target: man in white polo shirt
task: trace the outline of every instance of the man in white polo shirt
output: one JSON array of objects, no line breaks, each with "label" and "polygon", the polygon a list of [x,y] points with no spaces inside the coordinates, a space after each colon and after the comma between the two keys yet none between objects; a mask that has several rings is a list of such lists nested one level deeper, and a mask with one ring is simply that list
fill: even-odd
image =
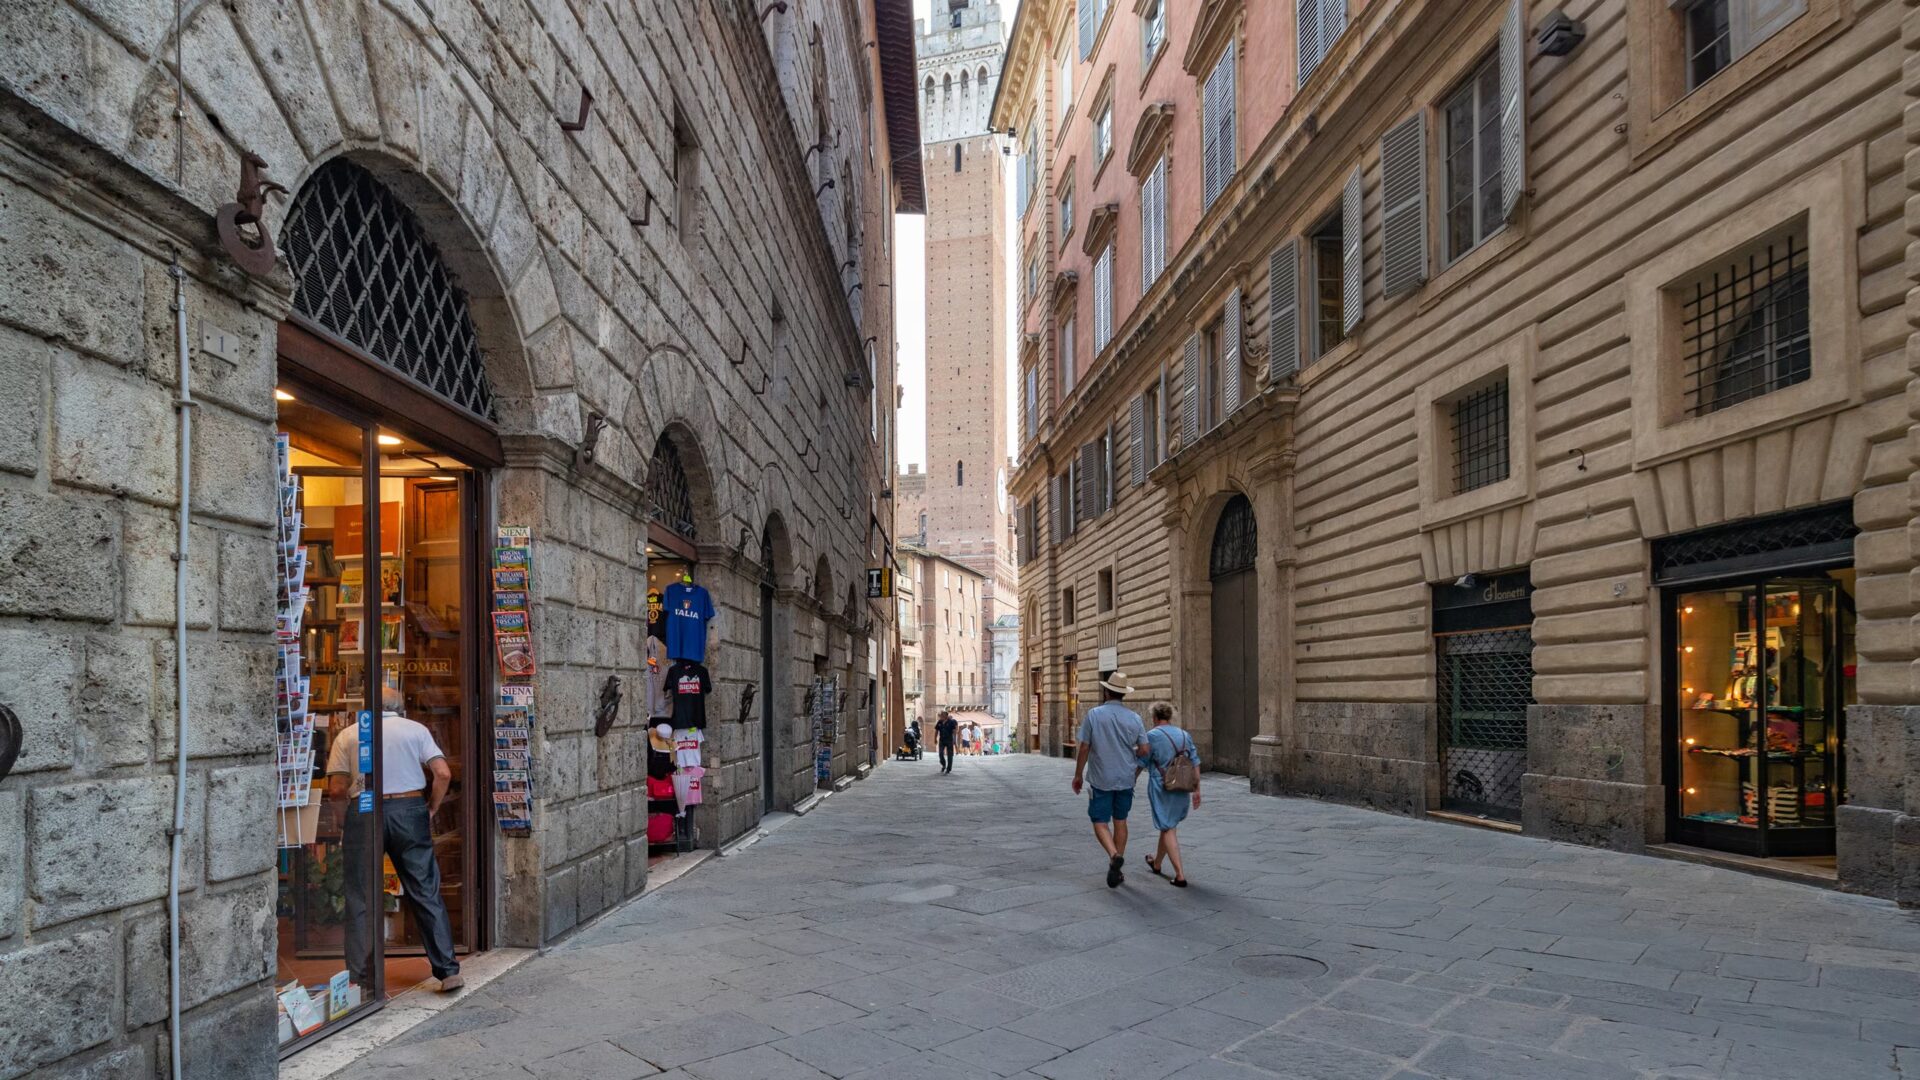
[{"label": "man in white polo shirt", "polygon": [[[431,968],[442,992],[457,990],[463,983],[452,945],[450,919],[443,900],[430,823],[446,796],[452,775],[444,754],[427,727],[399,713],[405,701],[397,688],[387,687],[382,694],[381,751],[382,849],[391,860],[418,925]],[[346,963],[351,977],[362,986],[371,986],[366,969],[371,961],[368,882],[374,858],[367,849],[375,843],[373,813],[360,813],[358,796],[366,785],[359,769],[360,724],[356,722],[336,735],[328,759],[329,795],[345,802],[344,899]]]}]

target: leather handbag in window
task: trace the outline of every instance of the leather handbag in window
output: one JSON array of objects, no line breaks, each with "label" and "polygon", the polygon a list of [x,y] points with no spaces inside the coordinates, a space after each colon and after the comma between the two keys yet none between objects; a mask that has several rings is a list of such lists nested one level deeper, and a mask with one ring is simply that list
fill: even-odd
[{"label": "leather handbag in window", "polygon": [[1177,793],[1190,793],[1198,790],[1200,780],[1190,737],[1183,732],[1187,746],[1176,750],[1171,760],[1161,770],[1162,787],[1165,791]]}]

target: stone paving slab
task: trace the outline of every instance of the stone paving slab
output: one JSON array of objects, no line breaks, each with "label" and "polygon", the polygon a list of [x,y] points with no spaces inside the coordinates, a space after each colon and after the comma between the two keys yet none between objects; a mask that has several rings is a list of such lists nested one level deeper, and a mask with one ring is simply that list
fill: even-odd
[{"label": "stone paving slab", "polygon": [[1192,887],[1176,891],[1138,864],[1149,838],[1143,812],[1123,887],[1111,891],[1064,760],[964,758],[950,777],[923,763],[893,763],[754,845],[631,903],[545,955],[529,961],[335,1076],[427,1080],[759,1080],[942,1080],[1123,1078],[1193,1080],[1439,1080],[1723,1077],[1920,1080],[1920,915],[1876,901],[1710,867],[1602,851],[1312,801],[1252,796],[1243,780],[1209,775],[1204,806],[1181,829]]}]

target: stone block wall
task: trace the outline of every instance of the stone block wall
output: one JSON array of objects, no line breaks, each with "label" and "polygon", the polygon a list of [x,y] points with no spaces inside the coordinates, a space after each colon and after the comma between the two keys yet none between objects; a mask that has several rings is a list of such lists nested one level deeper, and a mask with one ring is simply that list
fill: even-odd
[{"label": "stone block wall", "polygon": [[[174,429],[170,250],[183,253],[193,340],[210,323],[240,344],[191,357],[196,394],[189,656],[188,1067],[190,1075],[268,1076],[274,1071],[271,668],[275,338],[293,289],[284,272],[248,279],[214,246],[213,211],[234,197],[242,151],[256,151],[289,189],[339,155],[363,164],[415,211],[469,298],[508,462],[491,476],[492,522],[532,525],[536,556],[533,620],[538,657],[536,832],[529,839],[493,838],[494,942],[535,946],[561,936],[645,886],[643,718],[634,707],[643,668],[646,475],[655,441],[670,431],[695,473],[703,578],[725,613],[715,636],[710,844],[742,834],[760,816],[760,710],[778,709],[780,805],[812,788],[800,700],[815,652],[866,679],[863,623],[891,618],[846,591],[888,544],[870,526],[876,494],[891,475],[892,410],[873,405],[891,386],[891,153],[880,134],[871,14],[853,0],[794,0],[771,21],[748,3],[575,6],[556,0],[422,6],[400,0],[188,5],[176,89],[172,12],[120,0],[55,0],[0,7],[0,465],[0,700],[21,712],[28,743],[15,773],[0,784],[0,993],[24,1005],[0,1023],[0,1080],[56,1067],[131,1077],[165,1069],[163,961],[154,954],[171,811]],[[813,637],[777,635],[781,684],[741,718],[741,690],[758,679],[760,536],[778,535],[777,585],[792,598],[807,566],[828,566],[842,591],[821,599]],[[607,737],[590,731],[599,686],[619,674],[630,702]],[[865,730],[852,726],[836,767],[864,760]],[[577,457],[592,415],[607,420],[590,464]],[[585,89],[595,98],[586,128],[565,133]],[[869,386],[865,339],[885,355]],[[278,233],[287,202],[273,199],[266,222]]]},{"label": "stone block wall", "polygon": [[[0,556],[9,570],[0,586],[0,703],[16,711],[25,732],[22,755],[0,787],[0,993],[18,1007],[0,1023],[0,1078],[50,1074],[56,1063],[97,1076],[150,1076],[166,1062],[168,831],[173,817],[176,745],[174,593],[178,432],[170,250],[179,250],[194,342],[204,321],[229,332],[239,344],[224,356],[193,350],[195,507],[188,564],[188,830],[182,874],[186,1058],[202,1066],[226,1056],[236,1076],[272,1076],[273,1004],[263,985],[273,974],[275,773],[271,761],[273,556],[269,531],[274,307],[205,252],[185,203],[165,200],[145,216],[113,204],[115,185],[140,182],[128,171],[84,167],[73,145],[25,128],[21,100],[0,89],[0,429]],[[259,1023],[243,1032],[229,1026],[234,1015],[253,1013]]]}]

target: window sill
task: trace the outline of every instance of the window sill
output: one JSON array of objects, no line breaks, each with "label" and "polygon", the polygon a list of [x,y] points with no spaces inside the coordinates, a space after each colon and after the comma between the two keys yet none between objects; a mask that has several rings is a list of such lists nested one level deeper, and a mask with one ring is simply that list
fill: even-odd
[{"label": "window sill", "polygon": [[1159,64],[1168,51],[1167,40],[1163,35],[1160,45],[1144,65],[1139,86],[1140,95],[1144,95]]},{"label": "window sill", "polygon": [[1508,223],[1476,247],[1441,270],[1418,290],[1418,313],[1425,314],[1433,307],[1504,259],[1525,240],[1527,208],[1523,205],[1514,221]]},{"label": "window sill", "polygon": [[1295,383],[1304,391],[1322,378],[1328,372],[1343,366],[1360,352],[1358,336],[1365,330],[1367,324],[1363,321],[1350,336],[1325,353],[1302,366],[1295,375]]}]

